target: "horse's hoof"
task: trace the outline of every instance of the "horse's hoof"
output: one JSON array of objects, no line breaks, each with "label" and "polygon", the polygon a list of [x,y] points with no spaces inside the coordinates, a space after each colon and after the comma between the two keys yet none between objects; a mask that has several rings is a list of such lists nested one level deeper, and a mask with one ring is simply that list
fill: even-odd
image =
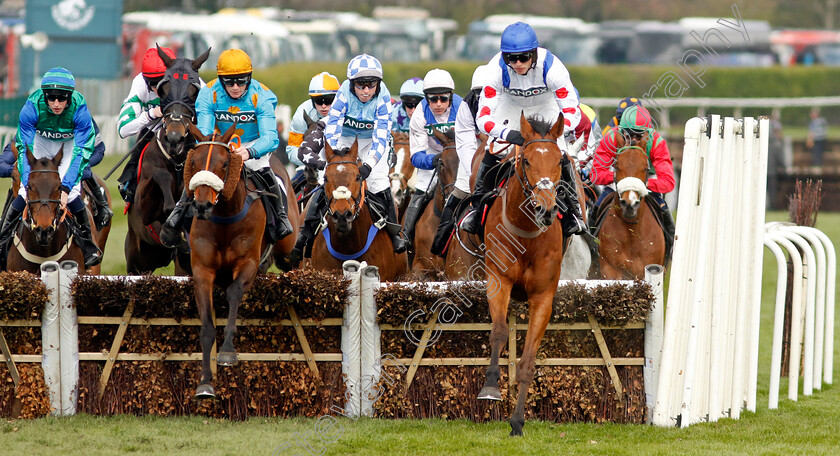
[{"label": "horse's hoof", "polygon": [[510,424],[512,429],[509,436],[514,437],[523,436],[524,420],[511,419]]},{"label": "horse's hoof", "polygon": [[237,363],[238,360],[236,351],[224,351],[218,353],[217,358],[217,365],[222,366],[232,366]]},{"label": "horse's hoof", "polygon": [[502,400],[500,391],[498,387],[484,386],[478,396],[478,400],[493,400],[500,401]]},{"label": "horse's hoof", "polygon": [[211,399],[215,398],[215,394],[214,389],[211,385],[204,384],[200,384],[197,388],[195,397],[198,399]]}]

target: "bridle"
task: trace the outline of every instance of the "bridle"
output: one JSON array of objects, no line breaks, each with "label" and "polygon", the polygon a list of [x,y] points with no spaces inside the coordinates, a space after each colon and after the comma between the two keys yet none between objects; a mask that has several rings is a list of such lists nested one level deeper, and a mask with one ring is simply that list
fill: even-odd
[{"label": "bridle", "polygon": [[[529,202],[534,207],[539,206],[535,192],[535,188],[549,190],[553,190],[556,196],[562,185],[559,185],[547,178],[542,178],[534,185],[531,184],[525,171],[524,166],[519,164],[524,160],[524,152],[527,146],[533,143],[537,143],[542,142],[551,143],[556,145],[556,140],[544,138],[540,138],[525,142],[520,148],[516,155],[515,160],[514,173],[523,189],[525,200]],[[522,173],[520,175],[520,169],[522,169]]]},{"label": "bridle", "polygon": [[[194,122],[194,110],[186,103],[179,101],[172,101],[166,108],[166,112],[163,117],[163,127],[159,129],[155,137],[159,148],[167,160],[172,164],[176,171],[180,171],[183,169],[187,148],[183,147],[172,156],[168,153],[161,140],[161,135],[164,134],[172,123],[178,123],[182,125],[187,135],[189,135],[189,125]],[[170,111],[170,107],[180,105],[186,107],[191,114],[189,117],[185,114],[177,114]],[[186,140],[183,145],[186,146]]]},{"label": "bridle", "polygon": [[[621,181],[617,180],[617,170],[614,163],[613,178],[616,187],[615,191],[617,196],[616,200],[616,206],[620,202],[622,193],[629,191],[635,191],[639,197],[640,204],[644,204],[644,199],[648,192],[646,185],[647,175],[644,180],[631,176],[621,179]],[[632,149],[636,149],[647,155],[645,150],[634,143],[620,148],[616,153],[616,157],[625,152]],[[633,220],[625,219],[622,211],[618,211],[619,218],[628,223],[634,224],[639,222],[639,220]],[[617,158],[614,160],[617,162]]]},{"label": "bridle", "polygon": [[[209,169],[210,161],[213,154],[212,152],[214,146],[221,146],[228,154],[227,160],[229,163],[229,157],[231,152],[229,144],[215,140],[216,133],[213,133],[210,141],[205,141],[197,142],[193,147],[194,150],[199,146],[206,145],[210,146],[207,153],[207,159],[205,163],[203,171],[212,172]],[[213,188],[208,186],[210,190],[213,200],[213,207],[217,204],[221,195],[221,191],[217,191]],[[227,182],[230,170],[230,166],[227,166],[225,170],[225,176],[222,182]]]},{"label": "bridle", "polygon": [[[332,191],[332,193],[329,197],[327,208],[327,212],[330,217],[334,217],[334,212],[332,208],[332,203],[336,200],[352,199],[354,203],[352,207],[352,216],[349,221],[352,222],[360,215],[362,206],[364,203],[364,197],[366,182],[363,181],[360,187],[358,196],[353,196],[349,190],[344,186],[340,186]],[[334,165],[348,164],[359,167],[358,162],[347,160],[341,160],[343,161],[329,162],[325,165],[325,168]],[[325,187],[328,180],[325,171],[324,176],[324,181]]]},{"label": "bridle", "polygon": [[[23,224],[32,230],[34,226],[31,219],[34,210],[33,205],[38,204],[40,206],[48,205],[52,211],[52,204],[58,205],[57,209],[60,208],[61,200],[59,199],[34,199],[34,200],[27,198],[27,203],[26,201],[28,223]],[[53,230],[57,230],[58,223],[62,221],[66,215],[67,211],[66,207],[64,211],[56,210],[55,212],[55,216],[51,225]],[[43,169],[44,170],[30,170],[29,174],[38,173],[53,173],[60,176],[59,171]],[[28,187],[27,189],[27,197],[28,195]]]}]

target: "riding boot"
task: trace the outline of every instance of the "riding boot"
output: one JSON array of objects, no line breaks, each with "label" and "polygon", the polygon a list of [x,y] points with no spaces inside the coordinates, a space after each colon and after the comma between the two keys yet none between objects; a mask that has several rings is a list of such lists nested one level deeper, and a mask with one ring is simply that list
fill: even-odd
[{"label": "riding boot", "polygon": [[455,210],[464,199],[456,195],[456,193],[463,193],[456,189],[446,200],[441,217],[441,221],[431,247],[431,253],[445,258],[446,254],[445,250],[453,227],[456,221],[455,216]]},{"label": "riding boot", "polygon": [[417,191],[412,195],[403,220],[403,231],[410,245],[414,244],[415,225],[424,207],[424,199],[426,198],[426,194],[421,191]]},{"label": "riding boot", "polygon": [[663,266],[667,267],[670,263],[672,256],[675,237],[675,222],[671,213],[666,204],[659,205],[665,236],[665,258]]},{"label": "riding boot", "polygon": [[[2,227],[0,227],[0,270],[6,270],[6,261],[9,249],[9,246],[14,233],[17,228],[20,221],[23,209],[17,209],[14,203],[9,206],[4,218],[2,221]],[[23,202],[23,198],[18,196],[21,202],[20,206],[25,208],[25,203]]]},{"label": "riding boot", "polygon": [[181,234],[184,221],[188,207],[191,203],[187,189],[185,188],[182,193],[180,200],[177,202],[175,207],[162,226],[160,234],[160,240],[163,245],[170,248],[175,248],[181,243]]},{"label": "riding boot", "polygon": [[323,214],[325,201],[323,197],[324,194],[323,187],[317,187],[312,194],[304,219],[299,231],[296,243],[289,255],[289,261],[292,267],[297,267],[303,258],[305,249],[309,245],[315,237],[318,226],[321,222]]},{"label": "riding boot", "polygon": [[386,229],[392,242],[394,253],[399,254],[405,252],[408,244],[402,235],[402,228],[397,217],[396,208],[389,188],[377,194],[376,195],[378,200],[384,203],[385,214],[388,223]]},{"label": "riding boot", "polygon": [[502,158],[488,152],[485,155],[479,167],[476,178],[475,190],[471,198],[471,209],[461,224],[461,228],[465,231],[472,234],[478,234],[482,228],[481,224],[485,206],[489,205],[484,200],[486,195],[492,188],[492,184],[486,177],[487,172],[497,164]]},{"label": "riding boot", "polygon": [[75,234],[76,242],[81,248],[84,258],[85,267],[89,268],[102,262],[102,252],[93,239],[91,229],[86,210],[83,205],[81,210],[77,211],[72,214],[79,228]]},{"label": "riding boot", "polygon": [[278,240],[282,239],[292,233],[293,229],[288,219],[283,203],[281,199],[284,195],[280,188],[277,180],[272,169],[267,167],[257,171],[265,183],[269,184],[269,191],[277,196],[274,197],[269,196],[262,199],[270,204],[275,216],[274,234],[273,239]]},{"label": "riding boot", "polygon": [[581,214],[580,204],[577,198],[577,193],[575,184],[574,173],[571,162],[564,154],[561,177],[562,183],[562,187],[558,193],[566,208],[562,215],[561,224],[564,236],[569,236],[582,233],[586,231],[586,225]]},{"label": "riding boot", "polygon": [[107,201],[104,188],[100,187],[98,183],[94,177],[84,178],[87,183],[95,200],[97,206],[95,216],[94,218],[97,228],[100,229],[109,223],[114,214]]}]

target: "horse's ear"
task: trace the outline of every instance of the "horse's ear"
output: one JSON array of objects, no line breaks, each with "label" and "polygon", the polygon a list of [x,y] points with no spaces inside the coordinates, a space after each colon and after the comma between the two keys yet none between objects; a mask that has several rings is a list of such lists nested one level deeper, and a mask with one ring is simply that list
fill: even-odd
[{"label": "horse's ear", "polygon": [[238,121],[235,121],[222,136],[220,140],[221,142],[226,143],[232,138],[236,130],[238,125]]},{"label": "horse's ear", "polygon": [[564,136],[564,131],[565,123],[563,112],[562,114],[562,110],[559,114],[557,119],[550,131],[551,136],[555,138],[559,138]]},{"label": "horse's ear", "polygon": [[324,141],[324,147],[326,162],[329,163],[335,155],[333,150],[328,141]]},{"label": "horse's ear", "polygon": [[450,140],[444,133],[440,132],[437,128],[433,128],[433,136],[442,144],[444,144],[450,141]]},{"label": "horse's ear", "polygon": [[209,49],[193,60],[191,65],[192,65],[193,70],[198,71],[204,62],[208,59],[211,48],[207,48]]},{"label": "horse's ear", "polygon": [[63,157],[65,143],[62,143],[58,152],[52,159],[51,162],[57,166],[59,166]]},{"label": "horse's ear", "polygon": [[316,122],[304,111],[303,113],[305,124],[306,122],[307,130],[313,124]]},{"label": "horse's ear", "polygon": [[523,138],[530,138],[534,133],[533,129],[530,123],[526,118],[524,114],[524,110],[522,110],[520,118],[520,132]]},{"label": "horse's ear", "polygon": [[350,148],[348,155],[349,160],[354,162],[358,160],[358,137],[356,137],[353,143]]},{"label": "horse's ear", "polygon": [[202,133],[197,126],[191,122],[187,124],[190,132],[197,141],[206,141],[206,138]]},{"label": "horse's ear", "polygon": [[156,44],[157,52],[160,57],[164,63],[167,69],[171,66],[174,61],[171,57],[164,52],[163,51],[157,43]]},{"label": "horse's ear", "polygon": [[26,144],[25,149],[27,162],[29,163],[30,169],[35,165],[36,161],[37,161],[32,152],[30,147]]},{"label": "horse's ear", "polygon": [[609,133],[613,136],[613,142],[615,146],[616,151],[625,146],[626,142],[624,137],[619,131],[618,127],[614,127],[616,128],[611,129]]}]

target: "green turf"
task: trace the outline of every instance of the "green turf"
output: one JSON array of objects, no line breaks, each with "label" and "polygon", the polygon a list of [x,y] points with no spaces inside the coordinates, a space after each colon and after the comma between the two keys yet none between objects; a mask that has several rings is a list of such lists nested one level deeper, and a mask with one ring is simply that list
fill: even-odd
[{"label": "green turf", "polygon": [[[685,455],[729,454],[736,455],[840,455],[840,388],[830,384],[810,397],[801,397],[797,403],[786,399],[787,381],[782,379],[779,410],[767,410],[771,330],[776,268],[772,255],[765,251],[757,413],[743,412],[740,420],[725,419],[715,423],[694,425],[686,429],[667,429],[641,425],[527,423],[524,438],[508,439],[509,425],[505,422],[478,424],[463,421],[340,419],[329,429],[327,420],[254,418],[246,422],[232,422],[199,417],[167,418],[123,416],[107,417],[82,416],[0,422],[0,454],[141,455],[268,455],[285,446],[278,454],[397,455],[506,455],[510,454]],[[108,182],[116,203],[114,225],[105,251],[104,274],[124,274],[123,243],[126,227],[114,177]],[[838,244],[840,239],[840,213],[822,213],[816,225]],[[108,156],[96,172],[104,175],[117,160]],[[767,215],[768,220],[786,220],[786,213],[774,212]],[[834,378],[840,380],[840,362],[835,361]],[[5,179],[0,186],[3,195],[9,183]],[[840,347],[837,343],[834,358],[838,359]],[[835,324],[835,331],[840,335],[840,325]],[[171,273],[171,267],[157,273]]]}]

